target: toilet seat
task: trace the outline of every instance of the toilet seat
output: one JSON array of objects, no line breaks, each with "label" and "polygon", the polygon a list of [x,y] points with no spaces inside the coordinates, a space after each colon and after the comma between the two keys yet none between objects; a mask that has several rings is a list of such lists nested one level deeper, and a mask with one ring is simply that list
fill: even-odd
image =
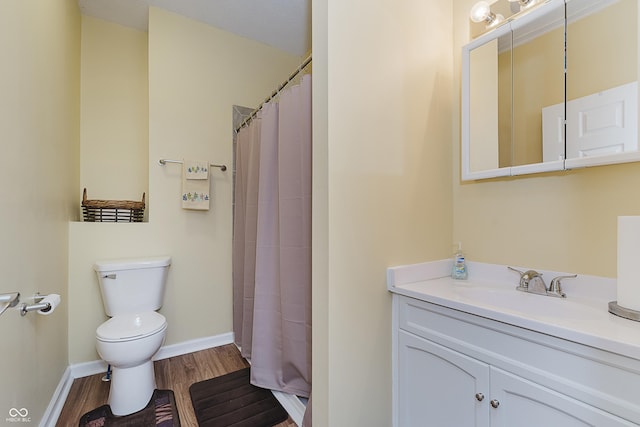
[{"label": "toilet seat", "polygon": [[96,331],[97,339],[104,342],[121,342],[137,340],[153,335],[166,329],[167,325],[165,317],[154,311],[134,314],[126,314],[114,316],[99,326]]}]

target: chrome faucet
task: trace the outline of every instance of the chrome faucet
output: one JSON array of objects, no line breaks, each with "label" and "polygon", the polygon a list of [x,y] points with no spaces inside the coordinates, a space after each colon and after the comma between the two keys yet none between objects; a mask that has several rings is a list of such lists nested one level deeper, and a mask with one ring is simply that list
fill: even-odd
[{"label": "chrome faucet", "polygon": [[511,267],[507,268],[520,274],[519,286],[516,287],[516,290],[542,295],[564,298],[566,297],[561,288],[561,280],[567,278],[574,278],[578,276],[576,275],[558,276],[552,280],[548,289],[542,277],[542,274],[533,270],[521,271]]}]

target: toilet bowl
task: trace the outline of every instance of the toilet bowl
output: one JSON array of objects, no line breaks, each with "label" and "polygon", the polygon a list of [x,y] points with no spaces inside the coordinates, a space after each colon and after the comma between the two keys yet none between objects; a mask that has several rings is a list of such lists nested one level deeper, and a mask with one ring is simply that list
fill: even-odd
[{"label": "toilet bowl", "polygon": [[167,326],[166,318],[155,311],[161,307],[164,296],[167,271],[170,264],[170,257],[158,257],[139,259],[95,262],[94,269],[97,273],[106,314],[111,318],[99,326],[96,331],[96,349],[101,358],[112,367],[111,383],[108,402],[113,414],[119,416],[131,414],[144,408],[149,402],[156,387],[153,363],[152,359],[164,342]]},{"label": "toilet bowl", "polygon": [[148,403],[156,387],[152,358],[164,342],[167,327],[167,323],[163,315],[155,312],[147,312],[133,315],[123,315],[115,316],[98,327],[96,334],[97,341],[96,348],[101,358],[112,367],[112,379],[109,397],[109,404],[114,415],[126,415],[143,409]]}]

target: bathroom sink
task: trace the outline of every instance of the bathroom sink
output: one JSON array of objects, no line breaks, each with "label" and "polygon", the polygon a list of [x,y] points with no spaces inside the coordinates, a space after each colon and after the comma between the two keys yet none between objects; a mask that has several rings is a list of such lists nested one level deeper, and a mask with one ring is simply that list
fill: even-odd
[{"label": "bathroom sink", "polygon": [[[468,280],[455,280],[450,277],[451,260],[442,260],[428,263],[390,268],[388,272],[388,289],[394,294],[432,304],[434,311],[450,309],[566,340],[601,349],[640,360],[640,323],[611,314],[608,310],[609,302],[616,300],[616,280],[610,278],[582,275],[562,283],[566,298],[562,298],[517,291],[518,277],[504,265],[468,262],[470,273]],[[548,287],[551,278],[567,276],[568,272],[540,270]]]},{"label": "bathroom sink", "polygon": [[551,297],[518,291],[514,288],[455,284],[454,289],[460,301],[475,305],[483,305],[518,314],[524,314],[530,317],[559,319],[557,318],[572,319],[590,319],[603,309],[597,307],[590,301],[582,299],[562,298]]}]

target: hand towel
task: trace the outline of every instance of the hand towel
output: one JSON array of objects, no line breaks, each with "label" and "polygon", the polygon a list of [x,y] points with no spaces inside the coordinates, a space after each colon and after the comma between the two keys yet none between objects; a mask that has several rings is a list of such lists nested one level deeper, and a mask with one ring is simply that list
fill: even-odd
[{"label": "hand towel", "polygon": [[196,179],[209,180],[209,162],[187,160],[183,161],[184,169],[186,179]]},{"label": "hand towel", "polygon": [[208,210],[210,197],[210,183],[208,170],[209,168],[209,163],[187,160],[183,160],[182,205],[183,209],[202,210]]}]

